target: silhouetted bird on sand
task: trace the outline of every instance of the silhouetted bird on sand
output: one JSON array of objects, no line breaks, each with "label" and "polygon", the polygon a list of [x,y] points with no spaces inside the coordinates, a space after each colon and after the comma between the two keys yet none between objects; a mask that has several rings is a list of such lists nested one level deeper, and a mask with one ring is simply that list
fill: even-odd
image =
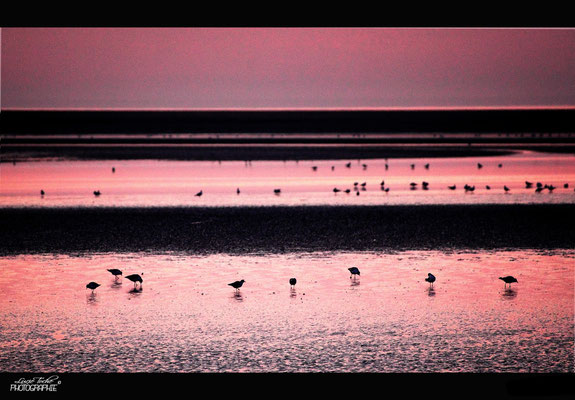
[{"label": "silhouetted bird on sand", "polygon": [[232,282],[234,283],[230,283],[227,285],[231,286],[237,290],[235,291],[239,291],[239,289],[243,284],[246,281],[242,279],[243,280]]},{"label": "silhouetted bird on sand", "polygon": [[281,193],[281,189],[274,189],[274,193],[276,194],[280,194]]},{"label": "silhouetted bird on sand", "polygon": [[336,188],[334,188],[333,191],[335,193],[337,193],[341,191],[340,189]]},{"label": "silhouetted bird on sand", "polygon": [[315,171],[317,171],[318,166],[317,168],[317,166],[312,166],[312,170]]},{"label": "silhouetted bird on sand", "polygon": [[347,168],[350,168],[351,166],[351,162],[348,162],[346,165]]},{"label": "silhouetted bird on sand", "polygon": [[480,169],[484,166],[480,163],[478,163],[477,166],[478,169]]},{"label": "silhouetted bird on sand", "polygon": [[486,185],[486,189],[489,190],[491,189],[489,185]]},{"label": "silhouetted bird on sand", "polygon": [[525,181],[525,187],[527,188],[531,188],[533,184],[532,182]]},{"label": "silhouetted bird on sand", "polygon": [[289,282],[292,288],[294,288],[297,282],[296,278],[290,278]]},{"label": "silhouetted bird on sand", "polygon": [[346,189],[345,192],[346,193],[348,194],[352,191],[350,189]]},{"label": "silhouetted bird on sand", "polygon": [[430,286],[433,286],[434,281],[435,283],[436,278],[433,274],[429,273],[428,272],[428,277],[424,280],[430,283]]},{"label": "silhouetted bird on sand", "polygon": [[452,185],[454,186],[449,186],[447,187],[451,190],[455,190],[456,189],[456,185]]},{"label": "silhouetted bird on sand", "polygon": [[98,189],[97,191],[94,191],[93,193],[96,197],[101,195],[101,193]]},{"label": "silhouetted bird on sand", "polygon": [[113,275],[114,275],[116,280],[122,275],[122,271],[118,269],[106,269]]},{"label": "silhouetted bird on sand", "polygon": [[356,267],[352,267],[347,269],[350,271],[351,275],[350,274],[350,278],[351,280],[353,276],[355,279],[355,275],[360,276],[360,272],[358,268]]},{"label": "silhouetted bird on sand", "polygon": [[42,189],[40,192],[41,196],[44,196],[45,194],[45,193]]},{"label": "silhouetted bird on sand", "polygon": [[425,169],[429,169],[430,164],[428,163],[429,164],[425,164],[424,168],[425,166]]},{"label": "silhouetted bird on sand", "polygon": [[505,192],[511,191],[510,190],[505,184],[504,187]]},{"label": "silhouetted bird on sand", "polygon": [[506,287],[508,283],[511,288],[511,283],[518,282],[517,279],[512,276],[507,276],[503,277],[499,277],[498,279],[500,279],[504,281],[505,283],[505,287]]},{"label": "silhouetted bird on sand", "polygon": [[195,194],[195,196],[198,196],[199,197],[203,195],[203,190],[201,190],[201,191]]},{"label": "silhouetted bird on sand", "polygon": [[138,274],[133,274],[125,277],[125,278],[130,280],[130,281],[134,282],[134,286],[136,287],[138,282],[140,283],[140,287],[142,285],[143,281],[142,277]]},{"label": "silhouetted bird on sand", "polygon": [[92,294],[96,288],[100,286],[101,285],[95,282],[91,282],[86,285],[87,290],[88,289],[92,289]]},{"label": "silhouetted bird on sand", "polygon": [[241,189],[237,188],[236,192],[239,196],[240,192],[240,190]]}]

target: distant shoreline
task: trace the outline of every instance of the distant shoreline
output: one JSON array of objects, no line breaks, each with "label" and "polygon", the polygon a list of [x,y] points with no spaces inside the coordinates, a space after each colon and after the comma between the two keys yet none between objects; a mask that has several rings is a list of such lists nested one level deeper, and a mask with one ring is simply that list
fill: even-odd
[{"label": "distant shoreline", "polygon": [[279,110],[243,111],[239,110],[193,111],[91,111],[1,110],[0,117],[2,134],[53,133],[176,133],[222,133],[229,132],[234,133],[251,132],[255,133],[338,132],[364,133],[369,132],[522,132],[575,132],[575,108],[543,108],[505,109],[376,110]]}]

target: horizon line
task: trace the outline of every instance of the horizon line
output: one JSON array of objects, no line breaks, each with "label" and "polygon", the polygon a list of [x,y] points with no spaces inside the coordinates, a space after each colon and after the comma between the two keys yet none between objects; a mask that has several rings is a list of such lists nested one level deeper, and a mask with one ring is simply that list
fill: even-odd
[{"label": "horizon line", "polygon": [[0,112],[5,111],[39,111],[72,112],[101,111],[108,112],[112,111],[123,112],[207,112],[211,111],[218,112],[256,112],[260,111],[264,112],[269,111],[295,112],[312,111],[339,111],[343,112],[348,111],[472,111],[491,110],[495,111],[500,110],[575,110],[575,105],[551,105],[547,106],[541,105],[525,106],[447,106],[399,107],[242,107],[231,107],[227,108],[221,107],[188,108],[176,108],[162,107],[150,108],[120,107],[114,108],[110,107],[92,108],[87,107],[67,108],[40,108],[8,107],[0,108]]}]

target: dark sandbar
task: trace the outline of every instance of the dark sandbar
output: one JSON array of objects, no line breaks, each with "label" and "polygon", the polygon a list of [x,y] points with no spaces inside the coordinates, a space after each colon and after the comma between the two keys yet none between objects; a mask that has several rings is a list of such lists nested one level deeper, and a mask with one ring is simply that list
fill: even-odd
[{"label": "dark sandbar", "polygon": [[529,248],[536,249],[573,248],[575,241],[575,206],[568,204],[553,205],[462,205],[402,206],[341,206],[184,208],[89,208],[1,209],[0,254],[11,254],[48,252],[119,251],[180,251],[198,253],[226,252],[233,253],[305,251],[374,251],[424,249],[478,249]]}]

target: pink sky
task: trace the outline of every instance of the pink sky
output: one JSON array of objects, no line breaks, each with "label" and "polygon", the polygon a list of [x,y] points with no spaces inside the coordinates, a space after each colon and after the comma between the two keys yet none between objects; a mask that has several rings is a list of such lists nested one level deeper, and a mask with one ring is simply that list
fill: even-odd
[{"label": "pink sky", "polygon": [[2,108],[81,108],[190,109],[201,108],[312,108],[413,107],[472,107],[575,106],[575,29],[452,29],[342,28],[142,28],[3,28],[2,32],[1,89]]}]

